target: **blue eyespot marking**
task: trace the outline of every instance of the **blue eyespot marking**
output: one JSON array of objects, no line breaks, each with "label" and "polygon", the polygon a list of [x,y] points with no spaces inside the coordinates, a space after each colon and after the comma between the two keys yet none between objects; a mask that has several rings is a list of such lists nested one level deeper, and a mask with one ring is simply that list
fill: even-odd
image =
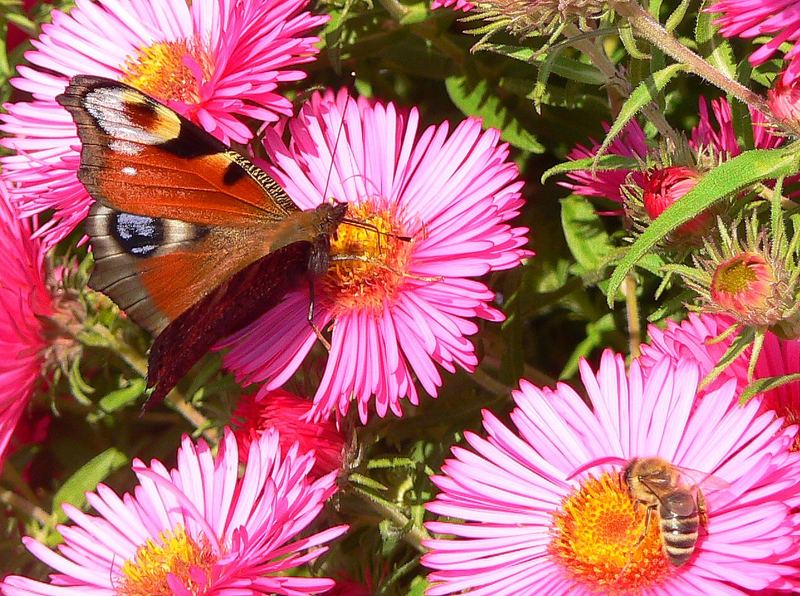
[{"label": "blue eyespot marking", "polygon": [[111,223],[111,231],[123,249],[131,255],[139,257],[147,257],[154,253],[164,241],[164,232],[162,220],[156,218],[126,213],[116,213]]}]

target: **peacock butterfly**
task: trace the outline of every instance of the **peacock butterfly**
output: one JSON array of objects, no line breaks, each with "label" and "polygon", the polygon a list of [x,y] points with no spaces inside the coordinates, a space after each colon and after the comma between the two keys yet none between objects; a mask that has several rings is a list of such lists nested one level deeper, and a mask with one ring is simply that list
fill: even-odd
[{"label": "peacock butterfly", "polygon": [[88,285],[110,296],[132,319],[156,336],[148,360],[147,387],[154,387],[149,402],[160,401],[216,341],[248,325],[280,301],[289,290],[328,271],[331,238],[345,217],[347,204],[324,203],[309,211],[300,211],[284,191],[266,172],[162,103],[125,84],[106,78],[81,75],[73,77],[58,101],[74,118],[82,146],[78,177],[94,200],[85,224],[96,262]]}]

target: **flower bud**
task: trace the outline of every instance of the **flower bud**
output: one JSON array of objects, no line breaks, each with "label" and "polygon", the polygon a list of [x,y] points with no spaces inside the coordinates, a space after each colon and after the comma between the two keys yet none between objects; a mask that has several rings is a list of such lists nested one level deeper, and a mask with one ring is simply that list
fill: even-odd
[{"label": "flower bud", "polygon": [[[670,166],[665,168],[653,170],[648,172],[642,185],[642,202],[647,215],[653,220],[660,216],[665,210],[692,190],[701,177],[700,172],[694,168],[683,166]],[[713,221],[713,214],[706,211],[698,215],[678,228],[675,234],[681,237],[698,237],[708,230]]]},{"label": "flower bud", "polygon": [[778,77],[773,86],[768,93],[768,104],[773,115],[780,121],[790,123],[794,123],[800,126],[800,80],[796,81],[790,85],[785,84],[782,77]]}]

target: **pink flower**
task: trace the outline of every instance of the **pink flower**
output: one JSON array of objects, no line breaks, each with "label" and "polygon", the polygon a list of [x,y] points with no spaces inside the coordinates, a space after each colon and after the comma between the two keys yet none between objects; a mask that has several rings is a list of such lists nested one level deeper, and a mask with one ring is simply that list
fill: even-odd
[{"label": "pink flower", "polygon": [[[720,315],[690,313],[687,319],[679,323],[667,319],[665,330],[653,325],[648,326],[649,341],[641,346],[640,365],[645,369],[653,368],[664,356],[668,357],[676,364],[684,360],[690,360],[697,363],[702,378],[712,371],[730,346],[733,336],[716,342],[715,339],[735,324],[732,318]],[[747,372],[750,350],[742,356],[734,360],[709,387],[698,392],[699,396],[719,388],[729,380],[734,380],[737,386],[737,395],[747,386]]]},{"label": "pink flower", "polygon": [[[708,150],[718,159],[727,159],[740,155],[742,150],[738,143],[733,125],[733,117],[731,107],[727,100],[723,98],[711,100],[711,108],[712,118],[705,99],[701,97],[699,105],[699,123],[691,130],[690,145],[695,151]],[[751,108],[750,112],[754,142],[754,147],[760,149],[768,149],[775,148],[783,144],[785,139],[770,133],[768,123],[763,114]]]},{"label": "pink flower", "polygon": [[348,526],[337,526],[300,539],[296,536],[317,517],[325,501],[334,491],[334,474],[312,481],[307,477],[314,464],[313,455],[299,455],[296,446],[282,454],[277,432],[267,432],[251,445],[244,474],[238,478],[239,458],[235,437],[228,430],[216,458],[203,440],[195,446],[187,436],[179,449],[176,468],[168,470],[155,459],[149,467],[137,459],[132,467],[140,482],[133,493],[119,497],[106,485],[99,485],[97,491],[86,496],[99,515],[89,515],[70,505],[62,506],[74,524],[58,527],[64,539],[57,552],[29,537],[23,540],[32,554],[56,570],[48,584],[17,576],[7,576],[0,586],[5,594],[99,593],[140,594],[301,594],[322,592],[333,586],[333,581],[327,578],[286,576],[288,570],[319,558],[327,549],[324,544],[343,534]]},{"label": "pink flower", "polygon": [[784,57],[787,63],[786,69],[782,76],[783,80],[786,84],[792,84],[800,75],[800,44],[796,44],[800,36],[800,8],[795,0],[718,0],[706,10],[720,15],[714,22],[718,25],[723,36],[750,39],[763,36],[772,37],[763,46],[749,56],[749,62],[755,67],[767,61],[779,50],[781,45],[787,42],[792,46]]},{"label": "pink flower", "polygon": [[[734,334],[720,340],[715,339],[734,324],[731,318],[720,315],[690,314],[688,318],[679,324],[668,320],[666,329],[660,329],[653,324],[648,327],[650,341],[641,347],[640,363],[643,369],[650,369],[665,356],[675,363],[689,359],[698,362],[701,378],[709,374],[718,363],[731,344]],[[760,379],[800,373],[800,340],[781,340],[773,333],[767,332],[755,366],[754,379]],[[761,397],[762,410],[773,410],[789,424],[800,423],[800,382],[795,381],[764,393]],[[749,348],[727,367],[719,375],[699,396],[718,388],[731,380],[737,385],[736,395],[750,384],[747,371],[751,355]]]},{"label": "pink flower", "polygon": [[[292,141],[286,146],[274,131],[266,131],[267,150],[276,163],[270,172],[301,208],[308,209],[330,198],[349,203],[349,216],[366,223],[371,229],[342,224],[331,246],[334,263],[326,276],[315,285],[315,323],[321,330],[333,323],[331,348],[310,416],[321,421],[335,411],[345,415],[353,398],[364,422],[374,395],[375,412],[382,417],[390,410],[399,416],[401,397],[418,404],[415,377],[428,394],[435,396],[442,381],[436,364],[453,373],[457,365],[471,372],[478,362],[469,336],[479,331],[472,317],[501,321],[504,315],[491,305],[495,294],[485,285],[469,278],[516,266],[531,253],[524,249],[526,229],[508,225],[523,204],[517,170],[495,130],[482,132],[480,122],[469,118],[451,130],[447,124],[429,127],[420,134],[418,111],[399,112],[394,105],[352,99],[344,92],[315,94],[288,126]],[[268,381],[268,388],[279,388],[297,369],[318,338],[307,320],[309,293],[306,287],[288,295],[281,304],[223,344],[232,348],[224,360],[242,382]]]},{"label": "pink flower", "polygon": [[[622,357],[605,352],[597,374],[583,361],[580,372],[591,405],[565,384],[543,390],[525,381],[513,395],[517,406],[511,415],[516,432],[485,410],[483,423],[488,439],[468,432],[464,435],[471,449],[457,447],[434,481],[441,491],[426,507],[434,514],[466,521],[428,521],[429,531],[455,536],[426,541],[431,550],[421,561],[431,569],[429,594],[583,594],[594,593],[707,594],[789,590],[798,586],[795,566],[800,540],[799,520],[791,505],[799,496],[800,454],[788,452],[795,429],[782,429],[782,421],[770,413],[759,414],[756,402],[741,408],[726,407],[734,399],[735,385],[731,381],[695,403],[699,372],[696,364],[687,358],[676,365],[665,358],[645,372],[635,360],[627,374]],[[708,517],[689,560],[678,568],[666,561],[658,524],[650,523],[645,533],[645,507],[637,506],[621,473],[629,459],[659,457],[674,465],[714,474],[702,484]],[[689,473],[681,472],[681,484],[690,485]]]},{"label": "pink flower", "polygon": [[253,135],[241,118],[270,122],[293,112],[289,101],[275,92],[280,83],[299,80],[306,75],[293,67],[314,59],[316,38],[307,34],[327,19],[304,11],[306,0],[196,0],[189,5],[183,0],[126,0],[98,2],[77,0],[75,8],[68,14],[53,10],[52,24],[43,26],[43,34],[34,43],[36,50],[25,54],[34,67],[20,66],[20,77],[11,81],[18,89],[31,93],[35,101],[7,104],[0,129],[11,135],[1,143],[18,154],[1,159],[6,180],[13,183],[13,198],[25,216],[55,209],[54,218],[40,230],[47,233],[48,246],[66,236],[85,216],[91,201],[76,177],[79,143],[71,116],[55,101],[73,75],[81,73],[106,76],[127,82],[171,106],[222,140],[247,142]]},{"label": "pink flower", "polygon": [[431,8],[436,9],[446,7],[453,7],[457,10],[466,11],[472,10],[475,6],[471,2],[464,0],[431,0]]},{"label": "pink flower", "polygon": [[[699,103],[699,121],[690,134],[690,146],[698,155],[700,162],[704,152],[712,154],[715,164],[721,159],[729,159],[740,154],[743,150],[737,143],[730,104],[724,98],[711,100],[711,114],[705,99],[701,97]],[[578,195],[605,198],[618,203],[623,203],[622,186],[633,173],[633,182],[641,187],[645,177],[641,171],[623,169],[598,171],[593,174],[590,170],[576,170],[566,175],[571,181],[559,183]],[[644,131],[636,120],[632,120],[610,146],[606,154],[635,158],[644,161],[648,155],[648,146]],[[767,121],[760,112],[750,109],[755,148],[775,148],[784,142],[783,138],[773,135],[768,130]],[[592,140],[592,147],[577,146],[567,155],[571,161],[595,156],[601,144]]]},{"label": "pink flower", "polygon": [[[618,203],[623,203],[622,187],[631,171],[626,169],[602,170],[594,172],[590,170],[578,170],[571,172],[567,175],[571,182],[559,182],[560,185],[570,189],[575,194],[583,196],[605,198]],[[606,154],[645,160],[648,153],[648,145],[644,131],[636,120],[632,120],[612,142]],[[601,144],[594,140],[590,139],[591,147],[579,145],[572,149],[568,155],[569,160],[579,160],[595,156]],[[634,182],[642,183],[643,176],[642,172],[633,172]],[[608,131],[609,127],[605,122],[603,127]]]},{"label": "pink flower", "polygon": [[777,78],[772,87],[768,93],[768,104],[773,115],[780,121],[800,124],[800,82],[796,81],[789,85],[785,84],[781,78]]},{"label": "pink flower", "polygon": [[245,458],[250,444],[266,431],[272,428],[279,431],[281,448],[285,452],[296,441],[300,455],[313,451],[315,457],[315,465],[311,473],[313,477],[318,477],[341,469],[346,448],[344,435],[331,420],[316,422],[304,420],[311,406],[311,401],[282,390],[263,391],[241,397],[236,409],[231,417],[239,449],[241,459]]},{"label": "pink flower", "polygon": [[43,318],[53,314],[54,310],[51,295],[45,282],[45,253],[41,241],[31,238],[35,229],[30,220],[21,220],[10,203],[5,186],[0,182],[0,247],[3,257],[0,261],[0,352],[3,356],[0,360],[0,468],[6,453],[10,439],[27,405],[43,367],[45,350],[48,344],[43,333]]}]

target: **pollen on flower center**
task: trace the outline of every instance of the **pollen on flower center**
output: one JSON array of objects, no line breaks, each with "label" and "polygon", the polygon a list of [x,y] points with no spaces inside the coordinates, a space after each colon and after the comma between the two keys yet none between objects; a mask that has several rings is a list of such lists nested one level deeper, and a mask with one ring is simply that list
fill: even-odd
[{"label": "pollen on flower center", "polygon": [[176,580],[191,593],[203,593],[205,583],[211,580],[210,574],[217,557],[207,540],[201,537],[199,541],[187,535],[183,527],[179,526],[172,531],[165,531],[160,534],[158,543],[150,539],[138,549],[134,559],[126,561],[122,568],[123,580],[116,589],[116,593],[122,596],[168,596],[174,593],[168,582],[168,578]]},{"label": "pollen on flower center", "polygon": [[549,546],[549,551],[554,560],[564,568],[571,578],[593,591],[609,593],[622,593],[652,587],[661,582],[670,572],[671,568],[663,551],[657,515],[651,515],[649,526],[645,528],[646,508],[634,502],[619,474],[605,474],[598,479],[591,477],[563,501],[561,508],[553,517],[553,537]]},{"label": "pollen on flower center", "polygon": [[199,103],[201,99],[200,94],[200,85],[211,77],[213,70],[213,61],[210,53],[198,42],[191,40],[157,42],[144,48],[140,48],[135,55],[128,57],[123,67],[124,75],[121,80],[163,101],[180,101],[186,103]]},{"label": "pollen on flower center", "polygon": [[719,304],[736,312],[743,312],[749,308],[764,306],[772,294],[772,286],[776,280],[772,268],[765,258],[756,253],[742,253],[719,265],[713,275],[710,289],[712,298]]},{"label": "pollen on flower center", "polygon": [[322,282],[324,293],[332,302],[334,309],[345,311],[358,308],[379,309],[386,299],[391,299],[401,286],[407,270],[412,241],[398,236],[399,228],[391,211],[377,210],[370,203],[349,207],[348,218],[364,225],[355,225],[345,222],[340,225],[331,243],[332,264]]}]

